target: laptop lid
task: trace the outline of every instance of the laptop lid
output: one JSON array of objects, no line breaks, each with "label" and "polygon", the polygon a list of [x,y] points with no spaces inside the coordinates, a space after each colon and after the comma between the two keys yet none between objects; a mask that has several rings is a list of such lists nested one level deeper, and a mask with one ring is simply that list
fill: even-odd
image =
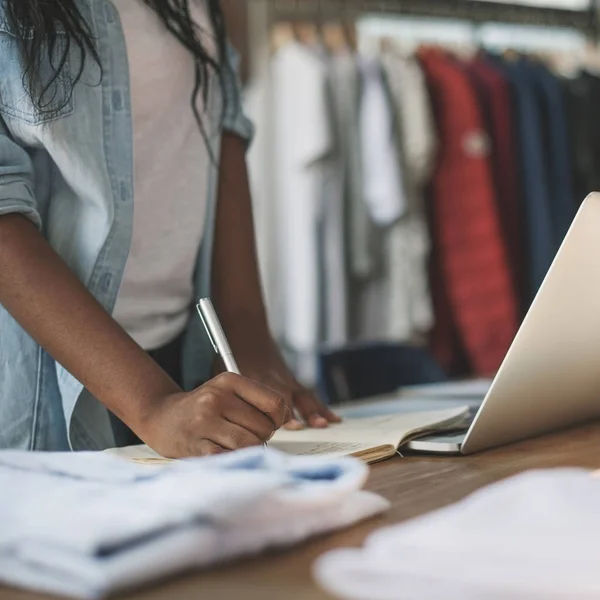
[{"label": "laptop lid", "polygon": [[467,454],[502,445],[572,425],[600,418],[600,192],[586,197],[496,377],[463,442],[461,452]]}]

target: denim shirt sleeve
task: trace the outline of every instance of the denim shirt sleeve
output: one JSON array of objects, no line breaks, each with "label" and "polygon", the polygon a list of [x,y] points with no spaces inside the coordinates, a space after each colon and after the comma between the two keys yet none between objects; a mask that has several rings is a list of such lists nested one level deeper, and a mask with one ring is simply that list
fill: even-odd
[{"label": "denim shirt sleeve", "polygon": [[244,113],[242,105],[242,91],[239,76],[239,56],[231,45],[227,43],[227,54],[228,68],[224,69],[223,73],[226,98],[228,99],[227,105],[223,115],[223,130],[236,134],[248,142],[248,146],[254,137],[254,126]]},{"label": "denim shirt sleeve", "polygon": [[33,169],[30,157],[25,149],[11,139],[10,134],[3,120],[0,117],[0,216],[13,213],[21,214],[33,222],[37,227],[41,229],[41,219],[34,194],[33,175]]}]

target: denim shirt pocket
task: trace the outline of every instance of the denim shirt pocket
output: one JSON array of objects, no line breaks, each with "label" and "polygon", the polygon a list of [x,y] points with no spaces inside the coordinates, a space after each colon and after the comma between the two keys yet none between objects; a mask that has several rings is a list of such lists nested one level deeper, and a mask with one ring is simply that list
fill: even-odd
[{"label": "denim shirt pocket", "polygon": [[65,33],[58,32],[51,48],[47,42],[43,42],[40,51],[40,61],[38,69],[38,81],[33,95],[39,97],[39,106],[31,99],[28,89],[28,77],[18,40],[4,19],[0,19],[0,66],[2,73],[0,77],[0,114],[7,119],[11,119],[33,125],[41,125],[70,115],[74,111],[73,92],[74,79],[71,62],[70,40]]}]

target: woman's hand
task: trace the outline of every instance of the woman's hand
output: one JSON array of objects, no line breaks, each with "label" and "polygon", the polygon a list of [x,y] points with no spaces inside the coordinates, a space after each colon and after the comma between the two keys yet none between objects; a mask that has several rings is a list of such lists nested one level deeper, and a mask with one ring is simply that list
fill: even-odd
[{"label": "woman's hand", "polygon": [[325,406],[312,392],[298,382],[281,358],[270,365],[265,364],[246,369],[249,377],[277,392],[284,398],[285,404],[288,409],[286,421],[284,425],[285,429],[302,429],[305,422],[309,427],[318,428],[325,428],[331,423],[336,423],[342,421],[339,417]]},{"label": "woman's hand", "polygon": [[316,428],[325,428],[331,423],[340,422],[340,418],[319,401],[313,393],[298,382],[285,362],[276,344],[266,330],[251,326],[246,323],[228,328],[228,338],[241,371],[245,376],[273,390],[282,396],[288,409],[284,426],[288,429],[302,429],[304,424]]},{"label": "woman's hand", "polygon": [[286,411],[285,402],[280,394],[260,384],[236,375],[224,373],[192,392],[171,394],[159,400],[139,431],[140,437],[151,447],[165,457],[172,458],[209,455],[264,444],[283,423]]}]

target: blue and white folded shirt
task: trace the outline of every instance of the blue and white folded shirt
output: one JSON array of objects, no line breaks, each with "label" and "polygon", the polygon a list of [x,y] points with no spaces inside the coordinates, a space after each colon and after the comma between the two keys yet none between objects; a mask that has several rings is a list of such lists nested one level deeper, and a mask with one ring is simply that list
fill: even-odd
[{"label": "blue and white folded shirt", "polygon": [[362,489],[368,470],[359,460],[291,456],[258,448],[213,457],[185,460],[158,467],[134,464],[104,453],[32,453],[13,451],[0,451],[0,583],[48,593],[94,599],[130,589],[185,570],[201,568],[275,547],[288,546],[319,534],[340,529],[388,509],[386,500]]}]

